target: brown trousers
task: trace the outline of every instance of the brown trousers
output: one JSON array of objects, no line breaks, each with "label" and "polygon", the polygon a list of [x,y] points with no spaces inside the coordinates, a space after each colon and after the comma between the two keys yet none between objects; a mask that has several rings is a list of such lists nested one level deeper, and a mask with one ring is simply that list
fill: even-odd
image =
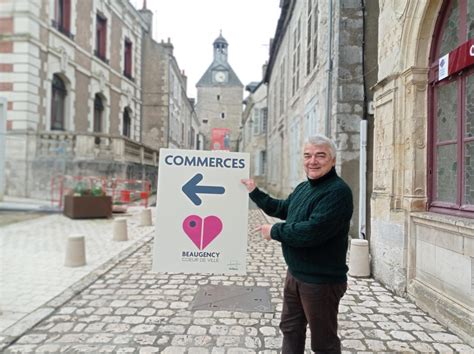
[{"label": "brown trousers", "polygon": [[331,284],[319,284],[305,283],[295,279],[288,271],[287,274],[284,290],[283,308],[281,318],[280,328],[283,334],[283,341],[282,354],[303,354],[305,349],[306,331],[307,324],[309,324],[311,335],[311,347],[314,352],[319,353],[341,353],[341,347],[340,340],[337,334],[337,319],[339,303],[347,288],[347,283]]}]

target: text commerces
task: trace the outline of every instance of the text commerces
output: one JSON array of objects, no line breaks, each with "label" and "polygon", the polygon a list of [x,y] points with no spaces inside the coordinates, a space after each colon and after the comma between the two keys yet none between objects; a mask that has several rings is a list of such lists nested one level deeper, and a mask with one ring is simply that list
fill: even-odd
[{"label": "text commerces", "polygon": [[245,159],[232,158],[210,157],[204,157],[173,155],[167,155],[165,158],[165,162],[167,165],[186,166],[208,167],[227,168],[245,168]]}]

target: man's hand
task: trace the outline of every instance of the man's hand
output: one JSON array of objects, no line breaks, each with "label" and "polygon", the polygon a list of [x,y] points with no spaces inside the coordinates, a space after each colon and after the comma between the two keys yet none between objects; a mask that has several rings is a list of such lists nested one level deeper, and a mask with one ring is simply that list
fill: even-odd
[{"label": "man's hand", "polygon": [[241,183],[245,185],[249,193],[253,191],[256,187],[255,181],[252,179],[241,179]]},{"label": "man's hand", "polygon": [[259,226],[254,230],[252,231],[256,232],[260,232],[264,240],[270,241],[272,239],[270,233],[271,235],[271,229],[273,225],[269,224],[264,224]]}]

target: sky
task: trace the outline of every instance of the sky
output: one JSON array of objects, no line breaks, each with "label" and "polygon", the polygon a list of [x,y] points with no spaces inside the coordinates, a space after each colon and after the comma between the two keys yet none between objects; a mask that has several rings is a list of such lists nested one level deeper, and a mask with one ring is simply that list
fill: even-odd
[{"label": "sky", "polygon": [[[262,81],[262,67],[269,57],[269,42],[274,36],[280,12],[279,4],[281,0],[147,0],[147,8],[153,12],[153,38],[157,41],[170,39],[174,47],[174,55],[181,70],[183,70],[188,78],[188,84],[187,93],[190,98],[196,97],[196,84],[212,62],[213,56],[213,42],[219,35],[220,31],[229,44],[228,51],[228,61],[244,86],[253,81]],[[131,0],[132,4],[139,9],[143,7],[143,0]]]}]

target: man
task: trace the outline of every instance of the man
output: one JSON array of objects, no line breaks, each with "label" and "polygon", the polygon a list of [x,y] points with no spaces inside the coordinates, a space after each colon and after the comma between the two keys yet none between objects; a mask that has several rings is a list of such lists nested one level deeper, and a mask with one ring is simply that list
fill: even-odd
[{"label": "man", "polygon": [[304,147],[303,162],[307,180],[299,184],[286,200],[275,199],[257,188],[253,179],[245,179],[241,181],[247,188],[250,197],[266,214],[286,221],[271,225],[266,223],[258,228],[265,240],[273,240],[281,242],[283,254],[288,267],[284,290],[284,298],[280,326],[283,336],[282,353],[287,354],[304,353],[307,324],[311,331],[311,347],[314,352],[337,353],[341,351],[340,340],[337,334],[337,319],[339,302],[347,288],[347,274],[346,256],[348,245],[348,234],[353,208],[352,193],[349,187],[335,172],[336,150],[335,144],[325,136],[317,135],[306,140]]}]

